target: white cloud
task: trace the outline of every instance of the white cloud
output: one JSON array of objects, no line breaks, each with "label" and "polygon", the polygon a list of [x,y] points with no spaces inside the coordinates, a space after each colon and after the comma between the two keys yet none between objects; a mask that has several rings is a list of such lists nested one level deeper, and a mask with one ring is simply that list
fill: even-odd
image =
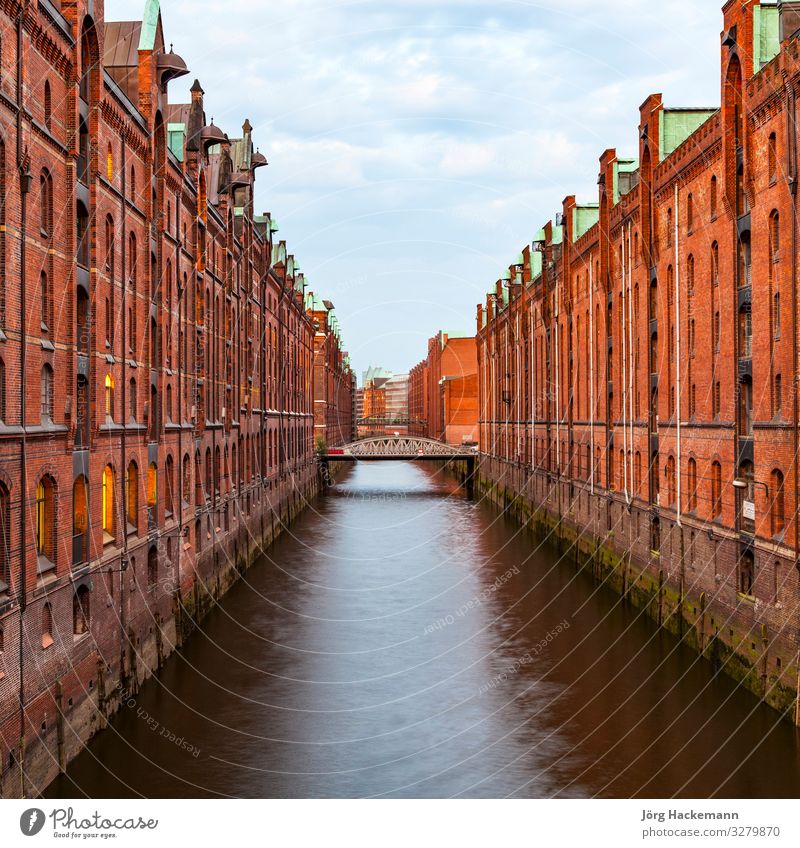
[{"label": "white cloud", "polygon": [[[359,371],[371,358],[398,369],[407,368],[424,354],[423,340],[443,326],[474,327],[474,304],[532,233],[558,210],[565,195],[595,200],[598,157],[609,146],[628,154],[636,151],[638,106],[651,91],[662,91],[668,105],[705,105],[718,103],[720,2],[699,4],[694,0],[662,0],[657,5],[636,0],[572,0],[569,4],[524,0],[295,0],[255,5],[249,0],[162,0],[165,34],[189,65],[192,75],[171,84],[171,99],[185,101],[192,77],[199,77],[206,91],[206,110],[225,131],[236,133],[247,116],[271,167],[259,171],[258,208],[272,211],[316,290],[336,293],[337,310]],[[140,17],[144,0],[107,0],[108,19]],[[381,339],[388,325],[392,340]]]}]

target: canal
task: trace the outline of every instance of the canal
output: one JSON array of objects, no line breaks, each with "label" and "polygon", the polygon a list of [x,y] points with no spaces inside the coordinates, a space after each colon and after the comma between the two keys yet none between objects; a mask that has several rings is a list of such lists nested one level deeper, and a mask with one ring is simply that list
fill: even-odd
[{"label": "canal", "polygon": [[45,793],[50,797],[592,797],[796,797],[800,795],[799,738],[796,729],[644,617],[503,516],[491,504],[468,501],[454,481],[432,466],[408,463],[361,463],[303,515],[227,595],[194,636],[111,722]]}]

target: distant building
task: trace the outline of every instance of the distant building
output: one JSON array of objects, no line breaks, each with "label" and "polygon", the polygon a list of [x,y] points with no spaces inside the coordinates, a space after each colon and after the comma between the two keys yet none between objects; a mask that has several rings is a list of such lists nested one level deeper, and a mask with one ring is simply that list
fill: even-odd
[{"label": "distant building", "polygon": [[409,432],[415,435],[424,436],[456,445],[477,441],[478,429],[478,395],[477,360],[475,338],[459,332],[440,332],[428,341],[428,357],[411,370],[409,380]]}]

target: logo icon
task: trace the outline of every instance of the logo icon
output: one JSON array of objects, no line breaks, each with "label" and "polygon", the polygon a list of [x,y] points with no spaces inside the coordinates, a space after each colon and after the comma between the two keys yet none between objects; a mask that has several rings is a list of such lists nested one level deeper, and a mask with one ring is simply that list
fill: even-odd
[{"label": "logo icon", "polygon": [[35,808],[30,808],[23,813],[20,818],[20,828],[23,834],[27,836],[33,836],[39,833],[44,826],[46,818],[45,814],[41,809]]}]

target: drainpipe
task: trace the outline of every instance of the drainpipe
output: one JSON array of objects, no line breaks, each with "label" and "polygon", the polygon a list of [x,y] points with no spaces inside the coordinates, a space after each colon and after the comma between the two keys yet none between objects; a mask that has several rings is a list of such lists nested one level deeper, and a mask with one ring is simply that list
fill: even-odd
[{"label": "drainpipe", "polygon": [[635,469],[634,420],[635,411],[634,398],[635,357],[633,344],[634,324],[633,301],[633,267],[632,240],[631,235],[632,225],[629,221],[628,228],[627,244],[628,262],[628,388],[630,461],[631,496],[630,501],[634,499],[636,491]]},{"label": "drainpipe", "polygon": [[[27,305],[25,272],[26,256],[27,200],[30,183],[30,174],[27,156],[23,154],[22,132],[23,88],[23,11],[19,12],[16,23],[17,50],[16,121],[17,160],[20,178],[21,207],[20,220],[20,271],[21,313],[20,350],[21,372],[24,382],[26,373],[27,324]],[[26,555],[27,517],[27,450],[26,427],[26,392],[22,391],[20,396],[21,442],[20,450],[21,478],[20,484],[21,498],[20,520],[21,560],[19,587],[19,715],[20,722],[19,761],[21,797],[25,797],[25,773],[24,769],[25,729],[24,630],[24,616],[27,605],[27,559]]]},{"label": "drainpipe", "polygon": [[533,305],[532,300],[529,303],[529,332],[530,346],[529,350],[530,362],[530,431],[529,439],[530,449],[530,460],[532,469],[536,469],[535,444],[535,406],[536,404],[535,391],[536,384],[535,379],[535,358],[534,353],[535,345],[534,334]]},{"label": "drainpipe", "polygon": [[554,304],[554,333],[555,353],[554,357],[555,373],[555,413],[556,435],[556,458],[557,474],[560,479],[561,472],[560,435],[561,411],[560,382],[560,372],[559,327],[559,284],[557,279],[556,286]]},{"label": "drainpipe", "polygon": [[674,236],[675,254],[674,258],[675,312],[675,334],[676,344],[675,363],[676,385],[676,402],[675,411],[676,415],[677,491],[677,525],[681,527],[681,472],[682,468],[681,445],[681,390],[680,347],[681,332],[680,313],[680,299],[679,224],[679,199],[678,184],[676,180],[674,191]]},{"label": "drainpipe", "polygon": [[590,491],[594,496],[595,476],[595,456],[594,433],[594,406],[595,402],[594,389],[594,347],[595,343],[593,318],[594,314],[594,299],[593,258],[590,254],[589,261],[589,322],[590,332],[589,355],[589,406],[591,451],[590,458]]},{"label": "drainpipe", "polygon": [[126,347],[127,341],[127,291],[128,287],[127,270],[127,179],[125,131],[121,135],[121,226],[122,230],[121,247],[121,280],[122,284],[121,307],[121,350],[122,386],[121,409],[122,422],[121,439],[121,462],[118,475],[120,498],[115,511],[114,520],[120,517],[119,525],[122,533],[123,553],[120,568],[120,681],[126,680],[125,655],[126,624],[125,619],[125,572],[128,562],[127,521],[125,506],[126,411],[127,391]]},{"label": "drainpipe", "polygon": [[517,462],[520,463],[521,451],[521,401],[522,397],[521,382],[521,361],[520,350],[521,342],[519,313],[517,310],[516,321],[515,346],[516,372],[516,421],[515,423],[517,451]]},{"label": "drainpipe", "polygon": [[[798,504],[800,500],[800,463],[797,456],[800,451],[800,420],[800,403],[798,399],[798,392],[800,376],[798,372],[798,341],[797,254],[798,246],[797,137],[796,114],[796,99],[793,87],[790,83],[787,87],[788,95],[787,113],[788,155],[788,181],[792,199],[792,315],[793,375],[794,380],[793,403],[793,434],[794,448],[793,452],[795,537],[794,542],[794,557],[796,568],[800,559],[800,540],[798,536]],[[795,724],[800,726],[800,661],[798,661],[798,674],[796,684]],[[800,660],[800,629],[798,635],[798,660]]]},{"label": "drainpipe", "polygon": [[630,505],[630,498],[628,486],[628,430],[626,418],[628,409],[627,353],[626,298],[627,272],[627,266],[629,259],[626,250],[627,246],[624,227],[622,231],[621,294],[620,316],[621,320],[621,344],[622,352],[621,363],[622,417],[623,439],[623,455],[622,462],[624,495],[626,503]]}]

